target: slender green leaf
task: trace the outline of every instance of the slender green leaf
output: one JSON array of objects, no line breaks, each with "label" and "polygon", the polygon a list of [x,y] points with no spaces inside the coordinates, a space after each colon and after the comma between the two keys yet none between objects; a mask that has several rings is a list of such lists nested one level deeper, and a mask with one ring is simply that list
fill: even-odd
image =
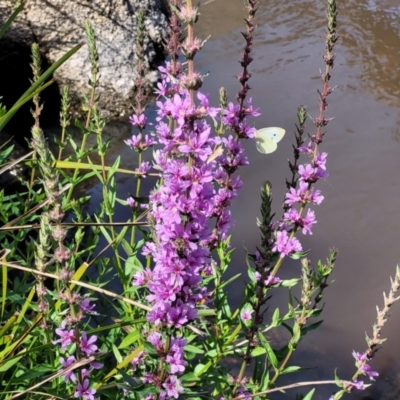
[{"label": "slender green leaf", "polygon": [[241,274],[240,272],[239,274],[237,274],[232,277],[225,282],[220,286],[220,289],[222,289],[229,284],[235,280],[242,275]]},{"label": "slender green leaf", "polygon": [[22,357],[15,357],[17,358],[13,358],[5,362],[4,364],[0,364],[0,372],[5,372],[15,365],[16,364],[17,364]]},{"label": "slender green leaf", "polygon": [[322,320],[302,328],[302,336],[303,336],[309,332],[318,328],[323,322],[323,320]]},{"label": "slender green leaf", "polygon": [[315,388],[314,388],[302,399],[305,400],[311,400],[314,394],[315,390]]},{"label": "slender green leaf", "polygon": [[13,379],[13,383],[19,383],[25,381],[29,381],[33,379],[41,376],[49,372],[54,372],[52,368],[49,366],[42,365],[38,364],[40,365],[35,365],[34,369],[29,370],[16,378]]},{"label": "slender green leaf", "polygon": [[0,132],[12,117],[18,110],[23,105],[49,86],[54,82],[54,80],[50,80],[50,81],[43,85],[31,94],[27,96],[13,105],[11,109],[0,118]]},{"label": "slender green leaf", "polygon": [[[49,85],[52,81],[45,84],[43,83],[51,77],[56,70],[81,48],[83,44],[79,44],[70,50],[63,56],[49,67],[30,87],[16,102],[15,104],[7,114],[2,117],[0,121],[0,133],[5,126],[21,105],[23,104],[35,95],[39,89],[39,92]],[[19,105],[19,107],[15,108],[16,105]]]},{"label": "slender green leaf", "polygon": [[117,359],[117,361],[119,365],[122,361],[122,356],[115,344],[112,344],[112,348],[116,361]]},{"label": "slender green leaf", "polygon": [[19,4],[18,4],[16,8],[9,18],[8,19],[3,25],[0,30],[0,40],[4,35],[5,33],[8,29],[12,23],[18,15],[23,9],[25,4],[21,3]]},{"label": "slender green leaf", "polygon": [[140,339],[140,335],[138,331],[136,330],[134,330],[134,331],[128,334],[122,341],[118,348],[121,349],[128,347],[139,340]]},{"label": "slender green leaf", "polygon": [[272,365],[275,369],[278,368],[278,360],[276,356],[274,351],[270,345],[268,341],[260,331],[259,333],[259,337],[260,341],[264,347],[266,351],[268,359],[271,363]]},{"label": "slender green leaf", "polygon": [[254,348],[251,353],[252,358],[253,357],[257,357],[258,356],[266,353],[266,349],[262,347],[257,346],[259,347]]}]

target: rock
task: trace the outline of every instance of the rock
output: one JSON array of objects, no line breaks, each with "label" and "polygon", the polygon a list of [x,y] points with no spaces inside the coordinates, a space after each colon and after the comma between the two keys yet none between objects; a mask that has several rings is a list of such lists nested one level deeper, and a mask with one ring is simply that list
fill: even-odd
[{"label": "rock", "polygon": [[[100,96],[100,107],[111,116],[129,114],[135,91],[135,81],[136,77],[135,62],[137,16],[139,9],[143,9],[145,13],[146,38],[145,43],[145,66],[147,82],[154,83],[157,79],[156,65],[162,56],[167,35],[168,19],[164,0],[27,0],[24,9],[2,40],[11,52],[14,44],[18,46],[29,46],[34,41],[39,43],[42,54],[51,63],[58,59],[75,45],[86,41],[84,21],[89,19],[96,34],[100,65],[100,86],[98,92]],[[79,97],[89,93],[88,80],[90,68],[87,45],[85,45],[55,73],[60,88],[66,83]],[[1,0],[0,5],[0,21],[4,22],[14,9],[15,0]],[[3,46],[1,56],[5,55]]]}]

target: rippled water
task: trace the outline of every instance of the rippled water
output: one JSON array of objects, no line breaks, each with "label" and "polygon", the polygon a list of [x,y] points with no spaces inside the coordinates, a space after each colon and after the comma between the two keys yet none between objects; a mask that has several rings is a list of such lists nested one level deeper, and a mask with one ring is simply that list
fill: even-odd
[{"label": "rippled water", "polygon": [[[376,314],[375,305],[382,306],[382,292],[388,290],[389,280],[400,257],[399,211],[400,185],[400,137],[399,124],[400,6],[397,0],[342,0],[338,2],[339,13],[338,30],[340,37],[336,50],[337,56],[331,83],[337,87],[329,99],[328,115],[335,118],[329,125],[323,148],[329,155],[328,165],[330,176],[317,184],[323,192],[326,201],[315,211],[319,222],[312,237],[301,238],[305,248],[310,248],[313,262],[326,257],[329,246],[339,248],[339,256],[333,277],[335,282],[326,292],[322,327],[305,338],[293,362],[304,362],[312,369],[297,377],[302,380],[333,379],[335,366],[341,378],[350,378],[355,371],[351,350],[363,351],[365,331],[369,333]],[[231,274],[243,271],[246,280],[243,243],[251,250],[258,244],[259,234],[255,223],[260,203],[259,188],[265,179],[272,181],[277,214],[285,191],[285,177],[290,176],[286,161],[290,157],[297,106],[306,104],[311,115],[315,115],[318,107],[317,89],[321,87],[318,69],[323,68],[322,55],[324,51],[325,2],[321,0],[297,1],[261,0],[257,18],[258,27],[255,34],[251,82],[253,102],[263,114],[256,121],[256,126],[283,126],[288,132],[276,152],[267,157],[258,153],[253,143],[246,143],[251,165],[241,170],[244,189],[233,208],[236,225],[233,232],[236,261]],[[225,86],[232,100],[239,87],[234,75],[239,73],[238,57],[244,41],[238,30],[243,29],[244,6],[242,0],[203,0],[200,19],[196,29],[199,38],[211,37],[197,58],[196,67],[203,73],[210,71],[203,88],[217,104],[219,86]],[[400,303],[395,305],[384,334],[388,341],[371,364],[380,372],[379,382],[366,392],[352,393],[350,398],[379,399],[398,399],[400,390],[400,343],[398,332],[400,325]],[[123,168],[132,167],[132,154],[121,139],[116,139],[111,157],[121,154]],[[128,191],[133,191],[133,182],[121,180],[120,197],[126,196]],[[283,268],[282,275],[298,274],[298,264],[290,263]],[[317,399],[329,398],[332,387],[319,387]],[[239,303],[238,291],[237,287],[232,293],[233,300]],[[121,127],[109,134],[121,137]],[[289,392],[281,398],[295,398],[294,392]],[[276,298],[285,305],[285,296]],[[90,192],[96,194],[96,186]]]},{"label": "rippled water", "polygon": [[[382,305],[382,292],[388,289],[390,275],[394,275],[395,267],[400,257],[399,212],[400,179],[397,172],[400,166],[399,119],[400,6],[397,0],[357,1],[338,1],[339,14],[338,29],[340,37],[336,50],[337,56],[331,84],[338,85],[330,98],[329,116],[335,118],[329,125],[323,149],[329,153],[328,165],[330,177],[317,184],[327,199],[317,210],[318,224],[312,237],[302,239],[314,262],[326,256],[328,247],[337,247],[339,251],[334,283],[327,291],[322,327],[308,336],[302,344],[304,350],[297,354],[297,360],[305,358],[308,366],[324,366],[302,375],[300,379],[332,379],[335,366],[341,378],[349,378],[354,370],[351,351],[365,349],[364,332],[370,332],[376,314],[375,305]],[[259,187],[265,179],[272,180],[277,213],[285,191],[284,180],[289,174],[287,166],[297,105],[306,104],[311,114],[316,115],[318,101],[316,91],[320,86],[319,69],[324,67],[321,59],[324,49],[324,1],[297,1],[289,2],[261,0],[257,18],[251,80],[253,103],[261,108],[262,116],[256,120],[256,126],[283,126],[288,133],[276,152],[267,157],[257,153],[250,142],[248,148],[251,165],[242,171],[244,189],[233,210],[237,223],[233,234],[237,257],[243,260],[242,244],[249,248],[258,243],[258,233],[255,223],[259,206]],[[197,65],[204,71],[211,70],[204,89],[214,94],[216,85],[224,85],[232,97],[239,88],[233,76],[239,72],[238,53],[243,43],[238,30],[242,28],[244,9],[242,0],[216,0],[202,7],[198,31],[199,36],[213,35],[200,55]],[[396,304],[383,334],[389,339],[372,364],[381,374],[378,384],[367,392],[350,394],[351,398],[399,399],[399,364],[400,344],[398,333],[400,322],[400,304]],[[318,398],[328,398],[334,387],[318,388]],[[245,271],[245,264],[237,262],[234,269]],[[288,276],[299,265],[287,265]],[[285,398],[294,398],[294,393],[288,392]]]}]

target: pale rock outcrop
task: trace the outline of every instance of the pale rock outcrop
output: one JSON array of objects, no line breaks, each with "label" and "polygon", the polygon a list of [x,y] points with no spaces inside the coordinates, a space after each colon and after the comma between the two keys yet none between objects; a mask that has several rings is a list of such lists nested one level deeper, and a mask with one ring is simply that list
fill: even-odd
[{"label": "pale rock outcrop", "polygon": [[[110,116],[129,113],[135,90],[135,57],[138,9],[143,9],[145,13],[146,40],[145,45],[145,66],[147,73],[146,78],[150,83],[157,80],[156,64],[162,56],[167,34],[167,12],[165,0],[25,0],[25,7],[2,41],[11,45],[15,43],[28,46],[34,41],[39,43],[42,54],[52,63],[78,43],[86,42],[84,27],[85,19],[90,21],[97,37],[101,78],[99,91],[102,109],[107,111]],[[60,86],[66,84],[79,96],[88,93],[87,86],[90,67],[86,43],[77,53],[56,72],[55,76]],[[15,0],[1,0],[0,5],[0,21],[4,22],[11,13],[15,5]],[[0,55],[4,56],[4,46]]]}]

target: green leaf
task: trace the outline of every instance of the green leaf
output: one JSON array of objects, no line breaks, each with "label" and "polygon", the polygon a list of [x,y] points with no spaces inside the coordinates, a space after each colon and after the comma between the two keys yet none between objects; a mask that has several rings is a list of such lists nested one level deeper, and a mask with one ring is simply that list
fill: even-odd
[{"label": "green leaf", "polygon": [[[103,167],[101,165],[97,165],[92,163],[77,162],[71,161],[64,160],[66,161],[55,161],[54,164],[57,168],[64,169],[77,169],[82,170],[87,169],[91,170],[96,169],[94,170],[102,171]],[[128,174],[133,175],[138,175],[137,172],[129,170],[116,168],[114,172],[113,173],[117,172],[120,173]],[[112,167],[106,166],[104,166],[104,170],[107,171],[111,171]]]},{"label": "green leaf", "polygon": [[125,274],[126,276],[130,276],[133,272],[140,272],[144,270],[143,266],[140,261],[137,257],[138,256],[134,255],[127,258],[125,265]]},{"label": "green leaf", "polygon": [[278,308],[276,308],[273,314],[272,319],[272,324],[270,324],[274,327],[279,326],[281,322],[280,315],[280,309]]},{"label": "green leaf", "polygon": [[[185,374],[182,376],[181,377],[182,381],[187,383],[192,382],[197,382],[202,380],[194,374],[195,373],[190,372],[186,374]],[[186,350],[186,345],[185,348]]]},{"label": "green leaf", "polygon": [[13,358],[7,361],[3,364],[0,364],[0,372],[5,372],[7,371],[16,364],[17,364],[22,357],[23,356],[19,357]]},{"label": "green leaf", "polygon": [[13,378],[13,383],[19,383],[25,381],[29,381],[33,379],[41,376],[49,372],[53,371],[53,370],[50,366],[40,365],[35,365],[34,369],[29,370],[18,377],[17,378]]},{"label": "green leaf", "polygon": [[112,348],[115,358],[116,359],[118,364],[120,364],[121,363],[123,359],[121,354],[120,353],[118,349],[115,345],[116,344],[112,344]]},{"label": "green leaf", "polygon": [[202,310],[198,310],[198,316],[203,317],[215,316],[216,314],[216,313],[215,309],[200,309]]},{"label": "green leaf", "polygon": [[50,81],[44,84],[35,91],[21,100],[15,103],[8,112],[5,113],[0,119],[0,131],[1,131],[11,118],[18,110],[20,107],[33,98],[33,97],[41,92],[53,83],[54,83],[54,80],[50,80]]},{"label": "green leaf", "polygon": [[5,159],[11,154],[13,149],[14,149],[14,145],[12,145],[2,151],[0,154],[0,164],[2,164]]},{"label": "green leaf", "polygon": [[258,346],[259,347],[254,348],[251,353],[252,358],[253,357],[256,357],[262,355],[266,353],[266,349],[262,347]]},{"label": "green leaf", "polygon": [[205,365],[200,363],[197,365],[196,366],[194,370],[194,373],[198,376],[201,371],[202,373],[205,366]]},{"label": "green leaf", "polygon": [[5,33],[8,29],[12,23],[18,15],[23,9],[25,4],[21,3],[19,4],[18,4],[16,8],[9,18],[8,19],[3,25],[0,30],[0,40],[4,35]]},{"label": "green leaf", "polygon": [[[32,98],[39,90],[39,92],[49,85],[51,81],[45,84],[43,83],[50,78],[57,69],[82,47],[82,44],[78,44],[78,45],[74,47],[58,60],[49,67],[30,87],[16,102],[12,108],[0,119],[0,133],[8,122],[18,109],[24,102],[28,101],[27,98]],[[16,109],[16,104],[18,106]]]},{"label": "green leaf", "polygon": [[185,353],[186,351],[188,352],[196,354],[204,354],[204,351],[193,345],[186,345],[185,348]]},{"label": "green leaf", "polygon": [[264,347],[266,351],[268,359],[271,363],[274,368],[277,369],[278,367],[278,360],[273,350],[268,341],[264,336],[262,332],[259,332],[258,336],[259,336],[260,341]]},{"label": "green leaf", "polygon": [[303,368],[298,366],[290,366],[286,368],[280,373],[282,374],[286,374],[296,372],[303,370],[307,370],[307,368]]},{"label": "green leaf", "polygon": [[295,260],[296,260],[306,257],[309,251],[308,249],[307,251],[301,252],[297,252],[290,255],[291,258]]},{"label": "green leaf", "polygon": [[121,349],[125,348],[138,341],[140,337],[140,335],[138,331],[136,330],[127,335],[122,341],[118,348]]},{"label": "green leaf", "polygon": [[220,286],[220,289],[222,289],[229,284],[235,280],[242,275],[241,274],[241,273],[235,275],[225,282]]},{"label": "green leaf", "polygon": [[264,391],[268,389],[269,385],[269,380],[270,382],[269,375],[269,371],[266,367],[266,369],[261,380],[260,391]]},{"label": "green leaf", "polygon": [[280,283],[280,286],[286,287],[290,287],[288,288],[295,286],[300,280],[300,278],[293,278],[295,279],[285,280]]},{"label": "green leaf", "polygon": [[303,396],[303,400],[311,400],[314,394],[315,390],[315,388],[313,388],[304,398]]},{"label": "green leaf", "polygon": [[302,328],[302,336],[306,335],[309,332],[318,328],[323,322],[323,320],[322,320]]}]

